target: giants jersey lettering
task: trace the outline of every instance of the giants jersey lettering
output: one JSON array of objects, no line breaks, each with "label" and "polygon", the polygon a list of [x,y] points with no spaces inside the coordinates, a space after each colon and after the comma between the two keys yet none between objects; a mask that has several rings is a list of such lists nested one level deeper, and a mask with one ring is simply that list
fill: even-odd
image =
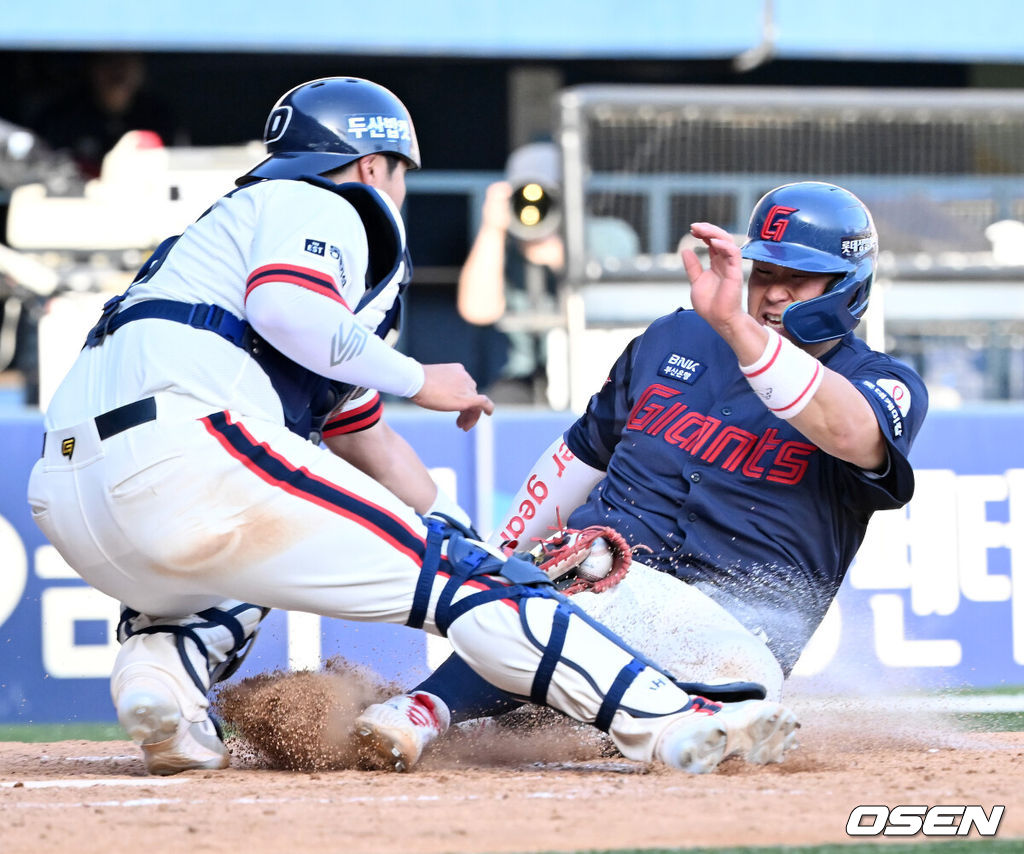
[{"label": "giants jersey lettering", "polygon": [[801,482],[808,469],[807,457],[817,451],[816,446],[807,442],[794,440],[780,441],[777,427],[767,427],[760,436],[737,426],[723,426],[723,420],[690,409],[680,399],[677,390],[656,382],[643,392],[631,411],[624,429],[639,431],[652,436],[659,436],[682,452],[697,456],[703,461],[730,471],[739,470],[744,476],[793,485]]},{"label": "giants jersey lettering", "polygon": [[829,368],[847,377],[871,404],[889,449],[889,469],[880,478],[823,453],[787,422],[771,414],[743,378],[732,350],[695,312],[682,310],[654,322],[617,360],[604,387],[591,400],[585,414],[565,433],[566,446],[586,464],[606,471],[606,476],[567,521],[575,529],[598,523],[615,527],[634,545],[643,545],[642,561],[694,582],[706,582],[726,590],[742,601],[800,598],[798,607],[811,630],[820,619],[860,545],[872,511],[903,506],[913,493],[913,474],[906,457],[928,406],[924,383],[911,368],[871,349],[849,333],[821,360]]}]

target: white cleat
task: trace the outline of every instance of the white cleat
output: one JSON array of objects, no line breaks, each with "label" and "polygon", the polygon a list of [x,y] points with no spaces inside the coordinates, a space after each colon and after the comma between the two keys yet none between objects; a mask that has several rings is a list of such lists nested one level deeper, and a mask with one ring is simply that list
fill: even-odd
[{"label": "white cleat", "polygon": [[657,743],[656,756],[669,766],[691,773],[707,773],[713,771],[724,759],[738,756],[753,764],[768,764],[782,762],[787,751],[796,747],[796,734],[799,724],[793,712],[778,703],[760,700],[724,704],[710,703],[703,701],[700,706],[668,728]]},{"label": "white cleat", "polygon": [[446,705],[437,697],[426,692],[416,692],[411,694],[401,695],[368,707],[356,720],[354,731],[363,765],[369,769],[408,772],[419,761],[425,749],[450,727],[450,713]]},{"label": "white cleat", "polygon": [[726,757],[738,756],[753,764],[770,764],[781,763],[789,751],[797,747],[797,731],[800,725],[794,713],[781,704],[762,700],[750,700],[740,703],[725,704],[721,713],[729,717],[729,738]]},{"label": "white cleat", "polygon": [[229,765],[229,753],[210,718],[195,722],[189,721],[183,717],[173,693],[158,680],[139,678],[130,681],[120,690],[116,706],[119,722],[137,744],[141,747],[147,772],[154,775],[169,775],[193,769],[223,769]]}]

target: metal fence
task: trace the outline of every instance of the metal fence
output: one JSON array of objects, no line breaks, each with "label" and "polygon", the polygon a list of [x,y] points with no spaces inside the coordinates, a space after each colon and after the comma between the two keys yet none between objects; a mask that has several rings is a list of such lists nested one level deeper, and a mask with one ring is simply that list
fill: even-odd
[{"label": "metal fence", "polygon": [[[563,204],[567,259],[565,285],[570,383],[591,382],[587,339],[594,331],[636,326],[686,296],[678,249],[693,221],[714,221],[739,236],[746,231],[746,218],[759,197],[770,188],[796,180],[823,180],[844,186],[861,197],[873,212],[881,245],[877,300],[861,331],[870,342],[914,363],[927,379],[947,391],[941,401],[1024,399],[1024,300],[1024,93],[1006,90],[894,90],[830,88],[577,86],[563,91],[558,98],[558,139],[564,158]],[[587,240],[590,222],[614,218],[635,232],[638,251],[629,257],[610,256]]]}]

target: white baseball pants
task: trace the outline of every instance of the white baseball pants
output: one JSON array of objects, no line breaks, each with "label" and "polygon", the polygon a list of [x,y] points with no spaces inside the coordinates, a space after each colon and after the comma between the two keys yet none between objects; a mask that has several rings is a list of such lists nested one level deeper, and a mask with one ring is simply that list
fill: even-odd
[{"label": "white baseball pants", "polygon": [[[426,529],[420,517],[383,487],[337,457],[279,426],[228,412],[183,414],[181,405],[168,417],[159,398],[157,418],[101,440],[93,419],[49,433],[29,483],[29,499],[36,522],[65,559],[90,584],[159,623],[239,601],[354,620],[404,623],[408,619],[424,558]],[[547,704],[585,722],[608,716],[607,695],[617,697],[607,730],[628,758],[650,760],[660,733],[686,708],[690,698],[654,667],[638,663],[628,648],[552,598],[519,596],[511,594],[474,607],[453,621],[447,634],[455,650],[491,684],[518,695],[529,696],[535,673],[542,664],[551,670]],[[140,642],[118,660],[118,667],[135,667],[150,658],[158,668],[173,669],[173,658]],[[432,587],[423,628],[435,632],[434,611],[449,577],[443,560]],[[482,590],[481,580],[469,579],[455,593],[454,603]],[[562,648],[554,660],[543,655],[556,631]],[[206,697],[193,696],[190,702],[201,711]]]}]

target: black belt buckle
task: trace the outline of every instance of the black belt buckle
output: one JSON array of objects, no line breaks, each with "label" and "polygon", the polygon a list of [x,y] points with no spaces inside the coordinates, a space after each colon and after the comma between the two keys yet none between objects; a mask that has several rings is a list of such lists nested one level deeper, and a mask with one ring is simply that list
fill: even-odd
[{"label": "black belt buckle", "polygon": [[156,403],[154,397],[147,398],[116,408],[100,415],[94,419],[100,440],[104,440],[133,427],[156,419]]}]

